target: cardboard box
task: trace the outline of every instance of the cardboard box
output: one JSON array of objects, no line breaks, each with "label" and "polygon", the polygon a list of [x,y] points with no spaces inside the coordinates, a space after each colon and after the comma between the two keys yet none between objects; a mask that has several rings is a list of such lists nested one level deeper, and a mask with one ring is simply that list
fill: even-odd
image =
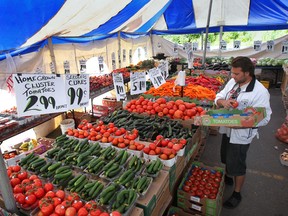
[{"label": "cardboard box", "polygon": [[115,98],[104,98],[102,99],[102,103],[104,106],[111,107],[116,108],[114,109],[121,108],[123,105],[123,101],[117,101],[117,99]]},{"label": "cardboard box", "polygon": [[171,201],[172,201],[172,197],[170,193],[168,185],[166,185],[162,192],[163,192],[159,198],[156,203],[157,203],[151,215],[152,216],[156,216],[163,215],[163,214],[168,207]]},{"label": "cardboard box", "polygon": [[189,216],[193,215],[194,216],[201,216],[201,214],[196,214],[198,213],[193,214],[186,212],[182,209],[178,207],[172,206],[171,206],[168,211],[167,216]]},{"label": "cardboard box", "polygon": [[136,207],[135,206],[130,215],[133,216],[144,216],[144,213],[143,209]]},{"label": "cardboard box", "polygon": [[[225,169],[220,167],[211,167],[199,162],[193,162],[190,170],[186,174],[178,188],[177,193],[177,206],[180,207],[186,211],[189,212],[196,210],[201,214],[217,216],[219,212],[219,209],[221,209],[223,196],[224,186],[225,186],[224,181]],[[187,179],[191,174],[192,171],[196,166],[201,168],[201,170],[219,171],[222,173],[222,177],[216,198],[216,199],[202,198],[196,197],[198,196],[193,196],[189,193],[182,190],[182,188],[184,184]]]},{"label": "cardboard box", "polygon": [[149,190],[144,199],[139,200],[138,198],[136,205],[136,206],[143,209],[144,213],[145,216],[150,216],[156,206],[157,202],[159,202],[159,198],[160,198],[164,191],[165,185],[168,189],[168,175],[169,175],[167,171],[161,170],[158,177],[154,179],[153,178],[153,182]]},{"label": "cardboard box", "polygon": [[6,167],[14,165],[17,165],[20,160],[25,157],[26,157],[26,154],[22,153],[20,154],[15,156],[14,158],[6,159],[5,162]]},{"label": "cardboard box", "polygon": [[195,117],[194,122],[194,123],[198,125],[209,126],[220,126],[241,127],[256,127],[258,123],[266,117],[266,111],[264,107],[253,107],[255,108],[250,107],[252,108],[247,108],[244,110],[228,110],[224,109],[212,110],[208,111],[206,115]]}]

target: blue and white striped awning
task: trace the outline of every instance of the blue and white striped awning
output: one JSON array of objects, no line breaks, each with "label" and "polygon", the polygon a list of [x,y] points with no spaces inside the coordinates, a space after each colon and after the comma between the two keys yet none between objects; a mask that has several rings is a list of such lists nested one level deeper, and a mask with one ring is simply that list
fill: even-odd
[{"label": "blue and white striped awning", "polygon": [[[134,37],[138,35],[153,34],[178,34],[199,33],[204,31],[207,23],[208,11],[210,0],[123,0],[119,1],[111,0],[56,0],[52,1],[34,0],[17,1],[3,0],[0,3],[0,51],[5,52],[9,51],[13,54],[18,53],[32,52],[47,43],[46,39],[51,37],[54,43],[69,43],[74,42],[81,43],[93,40],[101,40],[110,37],[116,37],[119,31],[122,37]],[[277,29],[288,29],[288,0],[213,0],[209,32],[219,32],[220,26],[223,26],[224,31],[279,30]]]}]

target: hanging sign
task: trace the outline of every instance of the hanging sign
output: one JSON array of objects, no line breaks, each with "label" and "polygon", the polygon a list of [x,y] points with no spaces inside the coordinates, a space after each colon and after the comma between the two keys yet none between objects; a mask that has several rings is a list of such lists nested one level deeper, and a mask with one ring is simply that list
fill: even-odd
[{"label": "hanging sign", "polygon": [[123,62],[126,62],[126,49],[123,49],[122,54],[123,58]]},{"label": "hanging sign", "polygon": [[260,51],[261,49],[261,47],[262,41],[257,40],[259,41],[254,41],[254,50],[256,51]]},{"label": "hanging sign", "polygon": [[104,71],[104,60],[103,56],[99,56],[98,59],[99,69],[100,73]]},{"label": "hanging sign", "polygon": [[141,58],[141,49],[139,47],[137,50],[138,56],[138,60],[142,59]]},{"label": "hanging sign", "polygon": [[283,41],[282,46],[282,54],[288,54],[288,41]]},{"label": "hanging sign", "polygon": [[168,61],[164,60],[160,60],[159,63],[159,64],[157,68],[158,69],[160,70],[162,76],[166,79],[169,75],[169,65]]},{"label": "hanging sign", "polygon": [[162,48],[162,45],[159,41],[157,44],[157,48],[160,49]]},{"label": "hanging sign", "polygon": [[192,48],[190,48],[187,53],[187,58],[188,68],[193,68],[193,64],[194,60]]},{"label": "hanging sign", "polygon": [[50,65],[50,70],[52,74],[55,74],[56,72],[55,66],[53,62],[50,62],[49,67]]},{"label": "hanging sign", "polygon": [[189,45],[189,43],[184,43],[183,48],[184,51],[187,50],[187,49]]},{"label": "hanging sign", "polygon": [[144,55],[146,59],[147,57],[148,54],[147,53],[147,48],[148,47],[144,46]]},{"label": "hanging sign", "polygon": [[235,40],[233,43],[233,48],[236,49],[240,49],[241,41]]},{"label": "hanging sign", "polygon": [[116,59],[115,52],[112,52],[111,56],[112,62],[112,69],[115,70],[116,70]]},{"label": "hanging sign", "polygon": [[118,50],[118,60],[120,66],[121,63],[121,50]]},{"label": "hanging sign", "polygon": [[66,61],[63,62],[64,72],[66,74],[70,74],[70,62],[66,60]]},{"label": "hanging sign", "polygon": [[129,49],[129,63],[132,64],[132,49]]},{"label": "hanging sign", "polygon": [[35,72],[38,74],[42,74],[43,73],[43,69],[42,66],[38,66],[40,67],[37,67]]},{"label": "hanging sign", "polygon": [[16,97],[17,111],[19,117],[24,116],[36,115],[43,114],[53,113],[67,111],[67,104],[65,96],[65,91],[63,78],[59,75],[51,74],[47,75],[39,74],[13,74],[14,89]]},{"label": "hanging sign", "polygon": [[209,51],[210,51],[211,43],[208,41],[207,43],[206,50]]},{"label": "hanging sign", "polygon": [[113,75],[113,80],[114,86],[116,93],[116,97],[117,101],[125,100],[127,99],[126,95],[126,91],[125,89],[123,77],[122,73],[112,73]]},{"label": "hanging sign", "polygon": [[174,55],[178,55],[178,45],[179,44],[175,43],[173,49],[173,53]]},{"label": "hanging sign", "polygon": [[80,73],[85,73],[86,71],[86,60],[82,59],[80,61],[79,59],[80,69]]},{"label": "hanging sign", "polygon": [[227,50],[227,42],[223,40],[220,42],[220,50]]},{"label": "hanging sign", "polygon": [[87,74],[67,74],[65,77],[65,90],[66,94],[67,108],[69,109],[73,109],[88,106],[89,104],[89,75]]},{"label": "hanging sign", "polygon": [[166,82],[159,69],[157,69],[153,68],[149,70],[148,74],[152,83],[155,88],[156,89]]},{"label": "hanging sign", "polygon": [[131,84],[130,93],[132,95],[140,94],[146,92],[146,72],[131,72],[130,75],[130,80]]},{"label": "hanging sign", "polygon": [[198,43],[197,42],[193,42],[192,45],[192,51],[197,51],[198,49]]},{"label": "hanging sign", "polygon": [[266,47],[267,51],[272,51],[273,53],[274,49],[274,41],[273,40],[269,40],[268,42],[267,40],[267,49]]}]

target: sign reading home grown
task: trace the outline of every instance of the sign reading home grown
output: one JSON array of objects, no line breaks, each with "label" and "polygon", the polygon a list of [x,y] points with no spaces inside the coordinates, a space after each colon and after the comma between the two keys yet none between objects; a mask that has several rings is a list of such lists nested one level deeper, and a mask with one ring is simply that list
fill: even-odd
[{"label": "sign reading home grown", "polygon": [[87,74],[68,74],[66,75],[65,76],[65,88],[67,105],[67,109],[73,109],[83,107],[85,107],[89,105],[89,75]]},{"label": "sign reading home grown", "polygon": [[26,116],[44,114],[62,112],[67,110],[67,106],[65,94],[65,90],[63,87],[63,78],[58,75],[54,74],[45,75],[41,74],[13,74],[14,90],[15,90],[17,109],[18,116]]}]

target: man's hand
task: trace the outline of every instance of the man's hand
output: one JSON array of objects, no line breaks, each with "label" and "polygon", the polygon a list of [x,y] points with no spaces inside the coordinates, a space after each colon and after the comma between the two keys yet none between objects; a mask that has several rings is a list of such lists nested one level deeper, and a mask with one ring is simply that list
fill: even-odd
[{"label": "man's hand", "polygon": [[221,99],[217,100],[217,105],[220,106],[221,106],[226,109],[235,108],[239,107],[238,106],[238,102],[234,99],[230,99],[226,100],[224,99]]}]

